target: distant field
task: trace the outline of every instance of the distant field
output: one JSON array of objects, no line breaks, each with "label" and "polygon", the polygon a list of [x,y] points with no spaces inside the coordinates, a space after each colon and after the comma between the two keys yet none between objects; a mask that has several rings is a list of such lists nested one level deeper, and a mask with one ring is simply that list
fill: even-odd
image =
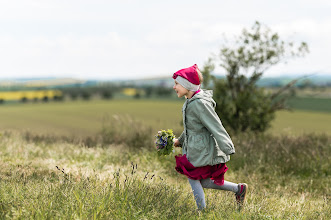
[{"label": "distant field", "polygon": [[162,101],[158,102],[152,101],[124,100],[113,100],[109,101],[93,100],[91,101],[83,101],[55,103],[34,103],[10,105],[5,105],[0,107],[0,129],[26,130],[34,132],[47,133],[52,133],[64,135],[93,135],[100,130],[104,121],[107,121],[107,117],[111,117],[114,115],[121,115],[130,117],[134,119],[141,120],[147,124],[157,129],[166,128],[180,127],[181,113],[182,102],[166,101]]},{"label": "distant field", "polygon": [[[124,115],[142,121],[156,130],[163,128],[171,128],[178,132],[182,129],[180,123],[182,119],[181,108],[184,100],[180,101],[130,100],[113,100],[109,101],[95,100],[90,101],[85,101],[50,103],[35,103],[8,105],[0,106],[0,130],[14,130],[63,135],[77,135],[86,136],[96,134],[101,128],[103,122],[114,115]],[[272,124],[271,132],[275,134],[299,134],[311,132],[331,134],[331,114],[329,113],[297,110],[293,112],[282,111],[277,113],[276,119]]]},{"label": "distant field", "polygon": [[327,98],[305,97],[295,97],[290,99],[289,98],[288,105],[292,108],[298,110],[316,111],[325,112],[331,113],[331,98]]},{"label": "distant field", "polygon": [[271,133],[276,134],[292,134],[294,135],[306,133],[322,133],[331,134],[331,113],[327,113],[308,111],[296,110],[292,112],[286,111],[280,111],[276,113],[276,119],[272,123],[272,127],[270,130]]}]

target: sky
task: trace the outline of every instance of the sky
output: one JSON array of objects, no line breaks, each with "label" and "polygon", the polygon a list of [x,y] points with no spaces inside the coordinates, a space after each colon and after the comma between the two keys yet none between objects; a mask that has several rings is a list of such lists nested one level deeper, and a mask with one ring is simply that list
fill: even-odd
[{"label": "sky", "polygon": [[[291,59],[285,64],[279,64],[266,71],[264,77],[284,75],[305,75],[314,73],[331,75],[331,0],[277,0],[236,0],[232,1],[212,0],[169,0],[165,1],[153,0],[0,0],[0,78],[5,79],[11,78],[60,77],[101,80],[147,78],[153,77],[168,76],[180,69],[196,64],[201,68],[210,56],[218,53],[226,38],[233,39],[240,34],[243,28],[249,29],[256,20],[266,25],[273,31],[277,32],[284,41],[304,42],[308,44],[310,53],[302,58]],[[223,76],[224,70],[215,63],[217,67],[213,73]]]}]

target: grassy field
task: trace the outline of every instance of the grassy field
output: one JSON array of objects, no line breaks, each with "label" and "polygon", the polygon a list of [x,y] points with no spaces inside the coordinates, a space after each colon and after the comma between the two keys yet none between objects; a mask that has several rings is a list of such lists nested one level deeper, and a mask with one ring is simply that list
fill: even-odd
[{"label": "grassy field", "polygon": [[0,138],[0,219],[7,219],[327,219],[331,219],[330,198],[330,137],[308,135],[296,138],[290,137],[276,137],[257,138],[253,136],[233,137],[237,152],[228,164],[229,169],[226,174],[226,180],[236,182],[246,182],[250,185],[244,210],[238,213],[233,192],[205,190],[207,204],[208,208],[203,212],[196,212],[195,205],[187,179],[174,170],[175,161],[173,156],[161,157],[151,148],[132,149],[125,144],[87,147],[58,140],[51,143],[28,141],[18,133],[4,132]]},{"label": "grassy field", "polygon": [[[331,139],[329,126],[331,122],[331,113],[298,111],[292,112],[278,112],[272,128],[269,133],[263,135],[243,134],[232,137],[237,152],[227,164],[229,168],[225,179],[234,182],[245,182],[250,185],[245,209],[238,213],[233,193],[211,190],[205,190],[208,208],[203,212],[197,212],[187,179],[174,170],[175,161],[173,156],[159,157],[153,147],[153,136],[160,128],[173,128],[178,134],[181,130],[181,101],[116,100],[106,101],[95,100],[90,102],[39,103],[31,104],[3,105],[0,109],[1,130],[0,135],[0,219],[331,219],[330,201]],[[76,142],[56,135],[102,138],[102,141]],[[43,138],[37,137],[39,133],[49,135]],[[176,154],[180,154],[180,149],[176,149]],[[100,133],[103,124],[104,131]]]},{"label": "grassy field", "polygon": [[318,97],[293,97],[288,100],[288,105],[292,108],[298,110],[314,111],[330,113],[331,111],[331,99],[330,97],[326,98]]},{"label": "grassy field", "polygon": [[[0,129],[5,130],[10,130],[27,131],[45,134],[49,134],[83,136],[93,136],[101,130],[102,124],[115,115],[121,116],[125,115],[134,119],[140,120],[151,127],[156,130],[163,128],[171,128],[178,133],[182,128],[179,122],[182,120],[181,109],[183,101],[174,101],[136,100],[114,100],[108,101],[95,100],[86,102],[82,101],[57,103],[34,103],[10,105],[5,105],[0,107]],[[276,134],[291,134],[296,135],[313,132],[331,134],[330,123],[331,125],[331,113],[314,111],[310,111],[294,110],[293,112],[283,111],[278,112],[269,132]]]},{"label": "grassy field", "polygon": [[179,126],[181,115],[181,103],[177,102],[160,102],[150,101],[120,100],[106,101],[95,100],[87,102],[79,101],[75,102],[26,104],[8,105],[0,108],[0,120],[2,120],[1,129],[14,129],[34,131],[44,133],[52,133],[70,135],[93,135],[101,129],[103,122],[114,115],[125,115],[142,120],[146,123],[154,127],[161,125],[167,127]]},{"label": "grassy field", "polygon": [[295,110],[290,112],[288,111],[280,111],[276,113],[276,119],[272,123],[272,127],[268,132],[274,134],[279,134],[283,135],[286,134],[295,135],[299,135],[307,133],[322,133],[331,134],[331,113],[308,111]]}]

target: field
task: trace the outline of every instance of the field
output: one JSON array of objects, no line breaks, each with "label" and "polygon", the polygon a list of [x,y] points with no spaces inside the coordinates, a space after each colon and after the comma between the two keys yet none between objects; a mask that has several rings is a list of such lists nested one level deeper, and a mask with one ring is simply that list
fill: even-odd
[{"label": "field", "polygon": [[[165,100],[161,101],[149,100],[113,100],[109,101],[95,100],[91,101],[83,101],[56,103],[36,103],[5,105],[0,107],[0,129],[9,130],[27,131],[45,134],[51,134],[71,136],[93,136],[102,129],[102,124],[115,115],[121,116],[125,115],[134,119],[142,121],[156,130],[163,128],[171,128],[178,133],[182,128],[180,124],[182,118],[181,113],[182,101],[169,101]],[[287,111],[279,111],[274,122],[273,120],[272,127],[269,132],[273,134],[292,134],[296,135],[300,134],[313,132],[331,134],[330,123],[331,125],[331,114],[328,112],[296,110],[291,112]]]},{"label": "field", "polygon": [[[108,101],[94,100],[89,102],[37,103],[3,105],[0,109],[1,130],[0,143],[0,219],[232,219],[331,219],[330,201],[331,139],[331,114],[315,111],[278,112],[272,128],[266,135],[243,134],[232,137],[236,148],[236,153],[228,164],[229,168],[225,180],[236,182],[245,182],[249,184],[249,191],[244,211],[238,212],[233,193],[213,190],[205,190],[208,209],[203,212],[197,212],[187,179],[174,170],[174,156],[158,157],[153,147],[153,136],[160,128],[173,128],[177,135],[181,130],[181,101],[151,100],[114,100]],[[84,142],[64,137],[86,138]],[[89,144],[87,137],[94,140]],[[180,149],[176,149],[176,154],[180,153]]]},{"label": "field", "polygon": [[289,106],[295,109],[311,111],[327,112],[330,113],[331,111],[331,98],[315,97],[296,97],[289,99]]}]

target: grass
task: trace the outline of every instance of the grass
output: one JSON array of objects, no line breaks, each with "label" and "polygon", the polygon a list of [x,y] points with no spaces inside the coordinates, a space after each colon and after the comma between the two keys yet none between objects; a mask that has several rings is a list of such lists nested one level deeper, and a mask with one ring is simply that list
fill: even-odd
[{"label": "grass", "polygon": [[[121,116],[126,115],[141,121],[150,126],[155,130],[171,128],[178,133],[182,128],[180,124],[182,117],[181,113],[182,101],[150,100],[112,100],[110,101],[96,100],[86,102],[82,101],[57,103],[35,103],[11,105],[5,105],[0,107],[0,129],[7,130],[27,131],[42,134],[52,134],[70,136],[93,136],[99,132],[103,123],[115,115]],[[292,112],[281,111],[277,113],[276,118],[273,122],[270,132],[274,134],[285,134],[289,133],[297,135],[314,132],[331,134],[331,130],[329,126],[331,122],[331,114],[329,113],[296,110]]]},{"label": "grass", "polygon": [[122,144],[88,147],[59,140],[51,143],[27,141],[20,133],[5,132],[0,138],[0,219],[142,219],[305,219],[331,219],[330,198],[330,159],[331,137],[324,135],[308,135],[297,137],[284,136],[282,137],[241,135],[233,138],[237,151],[228,164],[229,168],[225,179],[235,182],[247,182],[250,186],[245,209],[241,212],[237,211],[233,194],[229,192],[210,190],[205,190],[208,207],[206,211],[199,213],[195,211],[195,204],[186,178],[174,171],[174,157],[159,157],[152,148],[131,149]]},{"label": "grass", "polygon": [[331,98],[315,97],[293,97],[289,99],[288,102],[289,107],[293,108],[297,110],[310,111],[324,112],[329,113],[331,112]]},{"label": "grass", "polygon": [[95,134],[99,131],[105,118],[115,115],[130,115],[147,123],[151,125],[155,126],[161,123],[165,126],[169,127],[174,125],[179,126],[181,115],[181,103],[177,102],[170,102],[166,101],[162,102],[129,100],[114,100],[110,101],[94,100],[89,102],[82,101],[58,103],[31,103],[24,105],[5,105],[0,108],[0,120],[2,120],[1,129],[28,130],[33,130],[39,133],[49,133],[81,135]]},{"label": "grass", "polygon": [[271,130],[266,135],[243,134],[232,137],[236,147],[236,153],[228,164],[229,168],[225,179],[234,182],[246,182],[250,185],[245,208],[242,212],[237,212],[233,193],[210,190],[205,190],[208,209],[199,213],[195,211],[195,205],[187,179],[174,170],[174,157],[158,157],[152,145],[154,130],[173,128],[177,134],[183,129],[180,124],[182,102],[138,100],[115,100],[107,101],[96,100],[88,102],[40,103],[21,105],[5,105],[0,108],[1,131],[0,140],[0,219],[220,219],[331,219],[330,199],[331,141],[331,117],[329,113],[303,111],[285,112],[278,112]]},{"label": "grass", "polygon": [[276,113],[276,119],[272,122],[272,126],[269,132],[273,134],[280,134],[301,135],[307,133],[320,133],[331,134],[330,123],[331,125],[331,114],[329,113],[320,112],[306,111],[295,110],[293,111],[280,111]]}]

